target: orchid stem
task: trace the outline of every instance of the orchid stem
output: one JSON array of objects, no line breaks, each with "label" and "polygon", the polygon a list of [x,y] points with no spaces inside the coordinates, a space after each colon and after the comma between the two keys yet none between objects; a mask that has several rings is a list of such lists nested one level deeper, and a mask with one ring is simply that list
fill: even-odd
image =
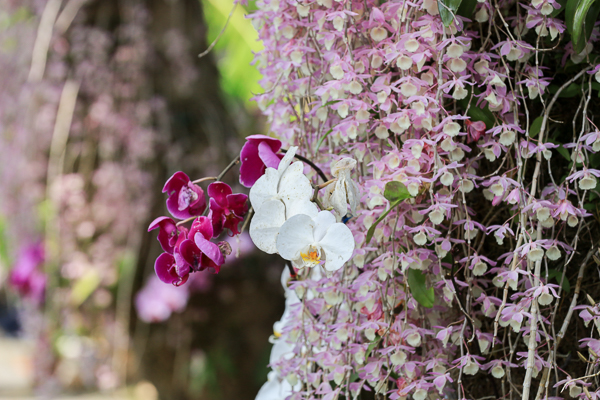
[{"label": "orchid stem", "polygon": [[250,208],[245,221],[244,222],[240,231],[240,234],[243,233],[250,222],[252,218],[254,213],[254,210],[251,206]]},{"label": "orchid stem", "polygon": [[[239,154],[235,159],[231,161],[229,165],[227,165],[223,171],[216,177],[207,177],[196,180],[191,183],[198,183],[204,181],[211,180],[220,181],[227,172],[234,166],[239,163],[240,159]],[[199,216],[193,216],[187,219],[177,222],[176,226],[180,226],[197,218]],[[206,216],[208,212],[209,208],[207,207],[201,216]]]},{"label": "orchid stem", "polygon": [[333,183],[337,182],[338,179],[336,178],[334,179],[332,179],[324,183],[317,186],[317,189],[320,190],[324,188]]},{"label": "orchid stem", "polygon": [[191,221],[195,219],[196,217],[197,219],[197,216],[193,216],[191,217],[190,217],[184,220],[182,220],[178,222],[177,222],[176,226],[179,226]]},{"label": "orchid stem", "polygon": [[240,156],[238,155],[235,159],[231,161],[231,163],[227,166],[225,168],[216,178],[215,180],[217,181],[221,181],[224,175],[234,166],[240,162]]},{"label": "orchid stem", "polygon": [[192,181],[193,184],[201,183],[202,182],[212,180],[218,180],[217,177],[206,177]]},{"label": "orchid stem", "polygon": [[[295,154],[295,158],[296,158],[308,164],[314,169],[324,182],[327,182],[328,180],[326,176],[321,169],[317,166],[311,161],[301,155]],[[286,153],[288,149],[281,149],[282,152]]]}]

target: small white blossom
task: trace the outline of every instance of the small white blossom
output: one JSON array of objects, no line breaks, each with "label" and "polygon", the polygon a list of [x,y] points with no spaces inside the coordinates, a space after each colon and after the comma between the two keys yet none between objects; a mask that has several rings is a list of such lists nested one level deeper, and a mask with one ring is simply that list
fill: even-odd
[{"label": "small white blossom", "polygon": [[505,372],[501,365],[499,364],[497,364],[492,368],[491,373],[492,371],[492,376],[498,379],[502,378],[505,374]]}]

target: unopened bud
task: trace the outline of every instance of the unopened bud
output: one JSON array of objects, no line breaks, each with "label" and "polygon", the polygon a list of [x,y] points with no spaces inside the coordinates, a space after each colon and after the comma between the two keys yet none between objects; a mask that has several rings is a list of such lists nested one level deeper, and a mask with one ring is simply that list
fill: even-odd
[{"label": "unopened bud", "polygon": [[226,241],[222,241],[218,243],[218,246],[223,256],[227,256],[231,254],[232,253],[232,249],[230,244]]}]

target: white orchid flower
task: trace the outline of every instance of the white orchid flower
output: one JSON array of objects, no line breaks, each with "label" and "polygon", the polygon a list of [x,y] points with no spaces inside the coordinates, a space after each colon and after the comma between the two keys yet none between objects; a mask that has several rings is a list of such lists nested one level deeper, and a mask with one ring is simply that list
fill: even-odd
[{"label": "white orchid flower", "polygon": [[329,185],[326,189],[324,201],[326,205],[334,208],[341,217],[345,216],[347,212],[347,206],[349,203],[352,214],[355,212],[358,201],[359,192],[358,187],[351,177],[351,171],[355,168],[357,161],[351,158],[343,158],[335,163],[330,171],[337,180],[334,185]]},{"label": "white orchid flower", "polygon": [[308,215],[300,214],[289,218],[280,228],[276,243],[277,250],[283,259],[292,261],[297,268],[310,267],[322,264],[327,271],[334,271],[340,269],[345,262],[349,260],[353,253],[355,244],[353,235],[348,227],[342,223],[337,223],[333,213],[326,211],[320,211],[316,217],[312,218]]},{"label": "white orchid flower", "polygon": [[255,245],[261,250],[270,254],[276,253],[276,240],[279,229],[285,221],[293,215],[302,214],[316,216],[318,212],[316,205],[310,201],[313,194],[312,186],[309,180],[303,173],[303,165],[301,161],[290,164],[298,147],[290,147],[277,169],[268,167],[262,177],[258,179],[251,189],[249,198],[255,213],[250,226],[250,235]]},{"label": "white orchid flower", "polygon": [[259,391],[255,400],[284,400],[292,394],[292,386],[285,379],[281,379],[275,372],[271,371],[268,375],[268,381],[264,384]]}]

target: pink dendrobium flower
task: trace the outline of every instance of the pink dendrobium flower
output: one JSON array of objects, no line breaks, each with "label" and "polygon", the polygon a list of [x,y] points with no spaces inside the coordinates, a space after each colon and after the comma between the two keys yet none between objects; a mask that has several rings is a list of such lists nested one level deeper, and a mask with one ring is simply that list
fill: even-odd
[{"label": "pink dendrobium flower", "polygon": [[234,237],[239,234],[238,225],[241,222],[248,211],[248,195],[240,193],[232,194],[232,190],[230,186],[222,182],[214,182],[209,185],[207,191],[209,198],[210,218],[212,222],[213,232],[213,236],[218,236],[225,229],[229,229]]},{"label": "pink dendrobium flower", "polygon": [[163,216],[156,219],[149,225],[148,232],[160,227],[160,230],[157,238],[162,247],[165,252],[172,254],[180,235],[187,236],[187,228],[181,226],[177,226],[171,218]]},{"label": "pink dendrobium flower", "polygon": [[240,168],[240,183],[246,187],[252,187],[257,180],[263,175],[267,167],[277,168],[281,157],[276,154],[281,149],[281,141],[264,135],[251,135],[246,138],[247,142],[243,147],[240,154],[241,165]]},{"label": "pink dendrobium flower", "polygon": [[206,201],[203,189],[192,183],[190,179],[185,173],[178,171],[165,183],[162,192],[167,193],[169,197],[166,202],[168,211],[176,218],[181,219],[186,219],[203,213],[206,207]]},{"label": "pink dendrobium flower", "polygon": [[39,304],[43,301],[46,284],[46,275],[39,269],[43,263],[45,258],[43,245],[40,243],[35,243],[24,248],[20,253],[10,273],[9,280],[10,284],[18,291],[21,296],[32,300]]},{"label": "pink dendrobium flower", "polygon": [[467,139],[467,143],[477,142],[486,131],[486,127],[485,123],[481,121],[477,121],[473,122],[469,120],[465,120],[465,124],[467,128],[467,132],[468,134]]}]

